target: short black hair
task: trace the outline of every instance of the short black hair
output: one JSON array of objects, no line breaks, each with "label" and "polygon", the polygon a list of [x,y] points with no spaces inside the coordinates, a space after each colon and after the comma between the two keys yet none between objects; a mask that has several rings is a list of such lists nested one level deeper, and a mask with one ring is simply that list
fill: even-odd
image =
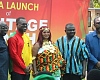
[{"label": "short black hair", "polygon": [[74,26],[74,24],[70,23],[69,23],[65,25],[65,31],[67,28],[67,26]]},{"label": "short black hair", "polygon": [[69,23],[67,24],[66,25],[66,26],[70,26],[68,25],[72,26],[75,24]]},{"label": "short black hair", "polygon": [[16,24],[18,24],[21,18],[22,19],[26,19],[23,17],[18,17],[16,20]]}]

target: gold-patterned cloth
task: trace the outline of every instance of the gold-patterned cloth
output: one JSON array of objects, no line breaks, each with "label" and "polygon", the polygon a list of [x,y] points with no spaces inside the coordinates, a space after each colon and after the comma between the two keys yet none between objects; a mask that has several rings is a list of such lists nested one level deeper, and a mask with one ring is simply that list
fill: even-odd
[{"label": "gold-patterned cloth", "polygon": [[[45,71],[54,72],[60,68],[63,67],[65,67],[64,64],[65,66],[65,62],[64,59],[63,59],[61,54],[59,50],[55,45],[50,42],[48,42],[47,44],[46,42],[45,46],[43,42],[42,52],[38,53],[37,58],[36,56],[36,60],[37,70],[40,71]],[[65,68],[63,68],[63,69],[64,69]]]}]

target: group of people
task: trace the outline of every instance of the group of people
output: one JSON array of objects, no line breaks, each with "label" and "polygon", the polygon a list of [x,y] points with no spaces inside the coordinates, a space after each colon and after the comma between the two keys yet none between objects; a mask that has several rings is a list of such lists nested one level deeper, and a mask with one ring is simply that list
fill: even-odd
[{"label": "group of people", "polygon": [[[0,66],[0,80],[8,80],[8,69],[11,76],[11,80],[29,80],[31,71],[32,71],[32,75],[34,76],[34,80],[81,80],[86,77],[86,73],[87,69],[89,74],[88,76],[88,80],[90,80],[89,77],[93,71],[90,71],[94,69],[99,70],[100,68],[100,48],[99,50],[100,44],[100,17],[96,17],[94,20],[94,25],[96,29],[95,31],[90,33],[86,35],[85,41],[82,40],[82,39],[75,35],[76,32],[74,24],[70,23],[66,24],[65,27],[65,33],[66,35],[59,37],[55,43],[51,40],[51,32],[49,28],[50,27],[44,26],[39,29],[38,39],[34,45],[31,44],[30,39],[26,33],[25,33],[27,29],[28,25],[26,20],[24,17],[20,17],[16,19],[16,24],[17,30],[10,35],[8,40],[6,41],[8,42],[5,41],[3,35],[4,37],[7,33],[9,28],[5,22],[1,21],[0,22]],[[90,79],[93,80],[95,79]]]}]

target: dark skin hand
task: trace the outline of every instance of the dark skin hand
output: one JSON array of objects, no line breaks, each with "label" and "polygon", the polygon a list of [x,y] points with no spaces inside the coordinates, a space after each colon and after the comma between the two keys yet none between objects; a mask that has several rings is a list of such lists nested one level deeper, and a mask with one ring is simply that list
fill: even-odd
[{"label": "dark skin hand", "polygon": [[28,74],[29,74],[32,69],[32,64],[29,64],[24,70],[25,73]]},{"label": "dark skin hand", "polygon": [[97,68],[100,69],[100,61],[98,61],[96,65]]},{"label": "dark skin hand", "polygon": [[83,63],[83,69],[82,73],[81,78],[84,79],[86,75],[86,72],[87,60],[84,60]]}]

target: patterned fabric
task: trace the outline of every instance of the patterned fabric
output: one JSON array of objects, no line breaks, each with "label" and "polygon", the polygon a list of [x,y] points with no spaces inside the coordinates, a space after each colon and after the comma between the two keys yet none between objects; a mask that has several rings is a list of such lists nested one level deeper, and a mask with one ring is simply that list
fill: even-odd
[{"label": "patterned fabric", "polygon": [[69,42],[67,42],[67,38],[68,37],[64,36],[60,38],[59,38],[56,43],[63,56],[63,57],[67,62],[66,69],[66,73],[77,74],[78,75],[82,75],[82,71],[83,67],[82,66],[82,62],[83,60],[88,58],[88,51],[84,42],[82,41],[84,40],[82,40],[78,37],[77,36],[72,38]]},{"label": "patterned fabric", "polygon": [[63,59],[59,50],[55,45],[50,42],[44,42],[42,48],[40,48],[36,59],[37,67],[37,68],[39,72],[42,71],[48,71],[54,73],[56,71],[60,72],[59,71],[61,66],[62,68],[62,66],[64,59]]}]

